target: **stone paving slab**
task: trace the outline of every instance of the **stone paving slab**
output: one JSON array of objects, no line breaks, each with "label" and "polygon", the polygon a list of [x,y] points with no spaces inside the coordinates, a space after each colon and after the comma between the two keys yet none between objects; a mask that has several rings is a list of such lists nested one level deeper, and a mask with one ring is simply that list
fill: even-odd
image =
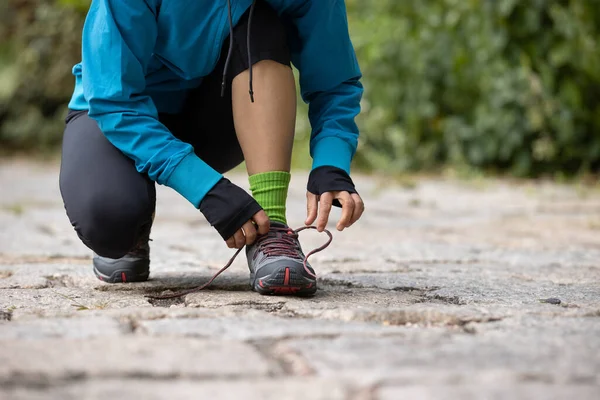
[{"label": "stone paving slab", "polygon": [[519,384],[509,387],[491,384],[486,386],[452,385],[433,387],[411,386],[405,387],[401,386],[384,388],[378,392],[380,400],[396,400],[404,398],[408,398],[428,400],[447,398],[454,398],[467,400],[486,399],[502,399],[525,400],[535,399],[556,400],[575,398],[580,398],[591,399],[597,397],[598,393],[598,387],[590,385],[568,385],[560,386],[548,385],[537,383],[531,384]]},{"label": "stone paving slab", "polygon": [[150,379],[185,378],[206,379],[222,377],[258,377],[273,374],[278,371],[278,366],[265,358],[254,348],[247,344],[232,341],[206,340],[191,338],[160,338],[124,336],[120,338],[110,336],[105,339],[95,338],[84,340],[71,338],[9,341],[0,341],[0,386],[18,386],[35,383],[52,384],[75,377],[89,379],[96,378],[111,379],[144,377]]},{"label": "stone paving slab", "polygon": [[81,382],[65,387],[55,387],[48,389],[26,389],[20,388],[4,391],[4,394],[14,400],[104,400],[108,399],[117,400],[139,399],[144,400],[159,400],[173,398],[175,392],[180,400],[212,399],[233,400],[277,400],[281,399],[298,400],[346,400],[350,394],[347,383],[321,379],[309,378],[281,378],[276,381],[261,379],[234,381],[227,380],[203,381],[169,380],[158,381],[154,380],[120,380],[112,379],[99,381]]},{"label": "stone paving slab", "polygon": [[[403,329],[401,337],[366,338],[362,337],[342,337],[322,339],[292,340],[280,343],[277,351],[295,351],[307,358],[310,368],[319,376],[342,377],[367,383],[390,379],[397,379],[420,370],[422,379],[428,379],[437,372],[439,375],[467,382],[473,380],[478,381],[478,374],[502,373],[502,380],[516,382],[526,379],[557,384],[574,384],[582,382],[589,384],[600,384],[600,327],[595,318],[566,318],[550,320],[535,318],[520,318],[480,324],[470,331],[431,328],[425,332],[420,329]],[[548,333],[562,331],[562,337]],[[469,363],[456,361],[469,359]]]},{"label": "stone paving slab", "polygon": [[1,289],[0,307],[6,312],[10,312],[10,320],[17,320],[24,318],[47,317],[68,317],[74,314],[80,314],[94,310],[105,310],[117,308],[142,307],[152,307],[144,297],[127,293],[116,293],[77,288],[45,288],[43,289]]},{"label": "stone paving slab", "polygon": [[126,333],[131,329],[121,324],[115,318],[101,317],[94,317],[90,318],[62,318],[42,319],[14,322],[0,322],[0,341],[17,340],[33,340],[51,338],[80,339],[86,339],[96,337],[101,337],[109,339],[116,338]]},{"label": "stone paving slab", "polygon": [[[90,269],[91,252],[78,241],[64,213],[57,182],[58,165],[11,160],[0,162],[0,399],[158,399],[169,398],[328,399],[367,400],[409,398],[489,399],[598,399],[600,383],[600,188],[539,182],[467,181],[437,178],[401,179],[359,176],[355,179],[368,207],[363,221],[342,234],[336,233],[331,247],[313,257],[321,288],[314,298],[261,297],[249,289],[246,265],[242,257],[206,291],[175,300],[153,301],[145,296],[199,286],[220,269],[232,253],[197,211],[170,189],[158,187],[157,215],[153,231],[151,280],[141,284],[108,285],[96,280]],[[290,189],[289,220],[292,227],[303,224],[305,174],[294,175]],[[300,236],[305,249],[319,247],[325,238],[310,231]],[[231,174],[230,179],[247,188],[243,175]]]},{"label": "stone paving slab", "polygon": [[[598,284],[584,280],[556,283],[544,276],[534,276],[517,272],[512,272],[505,267],[502,272],[492,272],[488,265],[471,265],[467,267],[443,264],[445,265],[434,265],[421,268],[423,276],[416,278],[400,274],[346,274],[328,275],[323,278],[329,283],[354,287],[378,288],[392,290],[423,290],[426,298],[444,301],[456,304],[486,304],[534,306],[538,304],[540,299],[553,298],[560,298],[564,302],[573,306],[598,306]],[[432,275],[426,276],[428,270]]]},{"label": "stone paving slab", "polygon": [[393,327],[382,329],[378,324],[352,323],[341,323],[337,321],[323,321],[317,325],[310,319],[298,319],[282,318],[265,315],[258,315],[254,318],[246,318],[238,316],[225,318],[217,317],[198,319],[163,319],[139,322],[138,331],[144,334],[154,336],[218,337],[228,340],[241,340],[246,341],[275,340],[293,337],[333,337],[341,335],[363,334],[382,335],[398,333],[398,329]]}]

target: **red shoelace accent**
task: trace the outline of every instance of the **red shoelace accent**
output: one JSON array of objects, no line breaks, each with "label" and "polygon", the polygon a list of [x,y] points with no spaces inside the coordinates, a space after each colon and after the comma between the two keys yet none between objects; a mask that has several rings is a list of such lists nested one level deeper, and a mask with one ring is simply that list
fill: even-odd
[{"label": "red shoelace accent", "polygon": [[[263,247],[261,250],[268,256],[286,256],[301,259],[300,252],[296,240],[300,232],[310,229],[318,229],[313,226],[306,226],[294,230],[287,228],[271,227],[269,234],[260,236],[257,240],[257,244]],[[198,287],[174,293],[174,294],[158,296],[145,296],[151,299],[158,300],[172,299],[203,290],[210,286],[217,277],[231,266],[244,247],[236,251],[224,267],[220,270],[206,283]],[[329,239],[324,245],[317,248],[308,253],[303,259],[303,266],[308,275],[316,279],[316,275],[307,267],[308,258],[313,255],[327,248],[333,240],[331,232],[326,229],[323,231],[328,235]],[[276,234],[281,232],[281,236]]]}]

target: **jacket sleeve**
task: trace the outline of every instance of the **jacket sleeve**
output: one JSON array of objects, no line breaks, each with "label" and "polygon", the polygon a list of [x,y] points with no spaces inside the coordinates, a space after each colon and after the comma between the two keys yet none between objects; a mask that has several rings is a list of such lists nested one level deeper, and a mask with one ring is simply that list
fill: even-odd
[{"label": "jacket sleeve", "polygon": [[170,132],[158,119],[158,112],[151,98],[144,93],[146,84],[145,76],[157,37],[156,8],[155,0],[93,0],[83,30],[82,58],[84,95],[89,105],[89,116],[97,121],[101,130],[110,142],[127,156],[133,160],[138,171],[147,174],[153,181],[172,187],[197,207],[205,195],[222,177],[194,154],[192,146],[177,139]]},{"label": "jacket sleeve", "polygon": [[290,21],[292,26],[289,39],[292,61],[300,73],[300,85],[303,99],[309,104],[309,117],[312,129],[310,148],[313,159],[313,169],[323,166],[333,166],[350,173],[350,164],[357,148],[359,131],[354,118],[359,114],[363,88],[360,81],[361,73],[353,46],[349,36],[346,8],[344,0],[267,0],[279,14]]}]

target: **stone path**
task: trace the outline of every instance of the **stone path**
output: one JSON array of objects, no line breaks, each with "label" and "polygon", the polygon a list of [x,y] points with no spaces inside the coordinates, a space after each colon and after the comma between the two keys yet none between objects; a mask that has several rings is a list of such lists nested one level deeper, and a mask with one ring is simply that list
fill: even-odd
[{"label": "stone path", "polygon": [[[200,214],[169,189],[159,188],[158,213],[154,230],[152,280],[143,284],[105,285],[91,274],[89,250],[79,243],[67,220],[57,188],[57,165],[2,161],[0,165],[0,399],[8,399],[345,399],[528,399],[600,399],[600,190],[573,186],[493,181],[464,182],[434,179],[395,182],[369,177],[357,179],[368,208],[363,221],[343,234],[336,234],[333,246],[313,259],[320,277],[318,295],[310,299],[262,297],[248,290],[246,267],[241,259],[216,282],[212,290],[186,296],[182,301],[148,302],[145,295],[195,286],[204,282],[232,255]],[[290,224],[299,226],[303,222],[304,174],[297,174],[290,193]],[[319,245],[325,238],[313,232],[301,236],[306,250]],[[233,175],[233,180],[245,186],[243,175]],[[561,304],[544,303],[540,299],[559,299]]]}]

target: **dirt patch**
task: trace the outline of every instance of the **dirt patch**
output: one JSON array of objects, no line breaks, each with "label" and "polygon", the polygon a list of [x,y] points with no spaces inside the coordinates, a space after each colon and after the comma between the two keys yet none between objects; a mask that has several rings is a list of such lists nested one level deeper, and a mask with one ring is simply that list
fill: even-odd
[{"label": "dirt patch", "polygon": [[170,299],[155,299],[149,298],[147,299],[148,303],[155,307],[161,307],[168,308],[174,305],[178,305],[183,304],[185,303],[184,298],[180,297],[176,298]]}]

